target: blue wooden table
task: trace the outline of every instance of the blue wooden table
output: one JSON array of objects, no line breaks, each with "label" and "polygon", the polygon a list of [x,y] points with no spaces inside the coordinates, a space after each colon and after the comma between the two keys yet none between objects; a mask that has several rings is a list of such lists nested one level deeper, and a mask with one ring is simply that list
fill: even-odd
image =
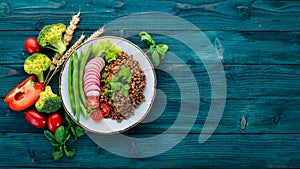
[{"label": "blue wooden table", "polygon": [[[300,61],[299,57],[300,49],[300,1],[267,1],[203,0],[141,1],[135,0],[83,1],[39,0],[23,1],[19,0],[11,1],[5,0],[0,3],[0,35],[1,39],[0,52],[0,110],[0,167],[57,168],[61,167],[74,168],[93,168],[97,167],[118,168],[181,168],[186,167],[197,168],[201,167],[218,168],[252,168],[256,167],[263,168],[300,168],[300,89]],[[188,134],[175,146],[162,154],[146,158],[130,158],[117,155],[107,150],[93,142],[87,135],[75,142],[71,142],[71,147],[75,148],[77,152],[73,158],[64,158],[58,161],[52,160],[52,147],[43,134],[43,130],[33,128],[24,119],[24,113],[11,111],[3,100],[7,93],[28,76],[23,70],[23,63],[28,55],[23,48],[24,41],[29,37],[36,37],[43,26],[54,23],[61,23],[68,24],[71,16],[81,10],[81,21],[75,35],[76,39],[83,33],[88,35],[99,28],[116,20],[133,14],[145,12],[160,12],[179,17],[196,26],[198,30],[180,28],[181,22],[166,22],[163,28],[155,29],[155,26],[164,24],[158,19],[155,23],[153,18],[145,18],[119,28],[109,30],[106,34],[126,37],[142,48],[146,48],[137,35],[139,31],[156,30],[153,36],[157,43],[167,43],[170,48],[169,55],[156,70],[158,84],[157,88],[162,92],[156,98],[155,104],[165,103],[165,107],[158,118],[148,123],[142,123],[122,134],[129,137],[144,138],[162,134],[172,126],[180,111],[182,95],[180,86],[192,96],[185,99],[185,110],[194,111],[193,105],[201,104],[190,130],[190,121],[183,122],[171,133],[164,134],[166,138],[179,137],[188,130]],[[204,35],[214,48],[219,58],[225,73],[227,94],[212,97],[211,80],[207,70],[210,66],[204,64],[202,60],[198,58],[195,52],[184,43],[173,39],[172,35],[183,33],[193,34],[203,30]],[[226,105],[219,124],[211,137],[203,143],[199,143],[199,136],[209,115],[209,111],[213,100],[226,99]],[[187,77],[184,71],[176,77],[172,77],[167,71],[181,70],[184,65],[188,67],[195,79],[199,92],[200,98],[195,98],[189,81],[180,85],[176,82]],[[133,142],[128,148],[128,153],[134,157],[146,150]],[[50,83],[56,92],[58,91],[58,75]],[[180,62],[172,57],[171,54],[179,56]],[[174,143],[165,141],[162,146]],[[199,45],[199,50],[206,47]],[[217,116],[211,119],[218,121]],[[218,85],[222,81],[214,81]]]}]

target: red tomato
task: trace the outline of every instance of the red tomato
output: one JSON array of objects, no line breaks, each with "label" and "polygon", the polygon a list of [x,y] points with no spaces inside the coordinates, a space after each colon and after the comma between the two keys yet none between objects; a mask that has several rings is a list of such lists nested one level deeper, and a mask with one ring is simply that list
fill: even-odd
[{"label": "red tomato", "polygon": [[30,110],[26,112],[25,117],[26,121],[32,125],[33,126],[37,128],[44,128],[46,124],[46,119],[44,115],[40,113],[35,110]]},{"label": "red tomato", "polygon": [[49,115],[47,123],[48,124],[48,128],[51,132],[55,132],[57,128],[61,126],[62,124],[62,119],[60,114],[56,113],[53,113]]},{"label": "red tomato", "polygon": [[91,117],[93,118],[91,119],[97,122],[101,121],[103,117],[102,113],[103,115],[102,110],[95,110],[92,114]]},{"label": "red tomato", "polygon": [[100,106],[100,110],[102,110],[102,113],[103,117],[104,117],[108,116],[110,112],[110,108],[108,104],[104,103],[101,103]]},{"label": "red tomato", "polygon": [[25,41],[24,46],[25,50],[30,54],[36,53],[40,51],[40,47],[37,40],[34,38],[29,38]]},{"label": "red tomato", "polygon": [[8,94],[5,98],[4,101],[8,103],[9,108],[15,111],[20,111],[24,110],[34,104],[39,98],[39,96],[40,92],[44,90],[44,88],[43,84],[39,82],[35,82],[35,77],[33,76],[31,76],[22,82],[16,87],[11,91]]},{"label": "red tomato", "polygon": [[89,96],[87,99],[87,103],[88,107],[93,109],[94,108],[100,107],[99,106],[99,98],[95,96]]}]

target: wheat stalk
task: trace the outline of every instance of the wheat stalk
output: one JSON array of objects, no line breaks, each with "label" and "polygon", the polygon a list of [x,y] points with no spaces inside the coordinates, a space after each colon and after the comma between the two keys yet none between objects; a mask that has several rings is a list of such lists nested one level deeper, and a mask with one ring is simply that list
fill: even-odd
[{"label": "wheat stalk", "polygon": [[88,37],[90,38],[88,38],[83,42],[85,43],[92,40],[93,39],[98,37],[105,32],[104,25],[103,27],[94,32],[93,34]]},{"label": "wheat stalk", "polygon": [[75,31],[80,20],[80,12],[77,13],[77,14],[73,16],[68,27],[67,28],[66,32],[64,36],[64,42],[67,47],[71,41],[72,40],[74,31]]},{"label": "wheat stalk", "polygon": [[47,86],[50,81],[52,78],[59,70],[65,61],[66,60],[70,57],[73,52],[78,48],[83,41],[85,37],[85,35],[81,35],[79,39],[66,51],[62,57],[58,60],[54,70],[51,75],[47,80],[46,82],[45,80],[44,86]]},{"label": "wheat stalk", "polygon": [[[80,20],[80,12],[79,12],[75,15],[73,15],[68,27],[67,27],[65,35],[63,40],[66,47],[69,45],[73,37],[74,31],[75,31]],[[55,53],[55,54],[52,59],[52,62],[47,75],[46,77],[46,81],[47,80],[50,74],[54,69],[55,71],[56,66],[58,62],[61,57],[58,53]]]}]

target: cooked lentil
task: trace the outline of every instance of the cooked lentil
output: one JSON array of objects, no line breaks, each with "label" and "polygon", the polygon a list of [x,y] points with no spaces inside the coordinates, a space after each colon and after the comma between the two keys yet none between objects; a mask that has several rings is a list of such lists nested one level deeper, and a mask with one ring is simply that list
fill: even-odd
[{"label": "cooked lentil", "polygon": [[[100,96],[100,102],[105,102],[110,106],[111,110],[110,114],[107,117],[120,122],[124,119],[128,118],[134,114],[134,109],[138,106],[144,101],[145,101],[144,90],[146,86],[146,76],[144,72],[141,68],[139,63],[131,56],[124,52],[122,52],[117,59],[117,60],[109,64],[108,65],[108,71],[105,78],[102,83],[102,92]],[[114,101],[104,94],[105,91],[110,89],[107,87],[105,87],[106,81],[118,74],[118,72],[122,65],[124,65],[130,69],[132,74],[132,78],[130,84],[129,82],[130,87],[128,97],[123,96],[120,92],[116,92]]]}]

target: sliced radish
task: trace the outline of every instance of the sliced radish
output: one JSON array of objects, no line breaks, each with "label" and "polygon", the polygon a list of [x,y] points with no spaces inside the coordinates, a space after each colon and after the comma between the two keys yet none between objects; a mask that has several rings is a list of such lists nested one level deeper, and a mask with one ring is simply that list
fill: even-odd
[{"label": "sliced radish", "polygon": [[86,96],[88,97],[92,96],[96,96],[96,97],[100,96],[100,92],[96,91],[91,91],[87,93]]}]

